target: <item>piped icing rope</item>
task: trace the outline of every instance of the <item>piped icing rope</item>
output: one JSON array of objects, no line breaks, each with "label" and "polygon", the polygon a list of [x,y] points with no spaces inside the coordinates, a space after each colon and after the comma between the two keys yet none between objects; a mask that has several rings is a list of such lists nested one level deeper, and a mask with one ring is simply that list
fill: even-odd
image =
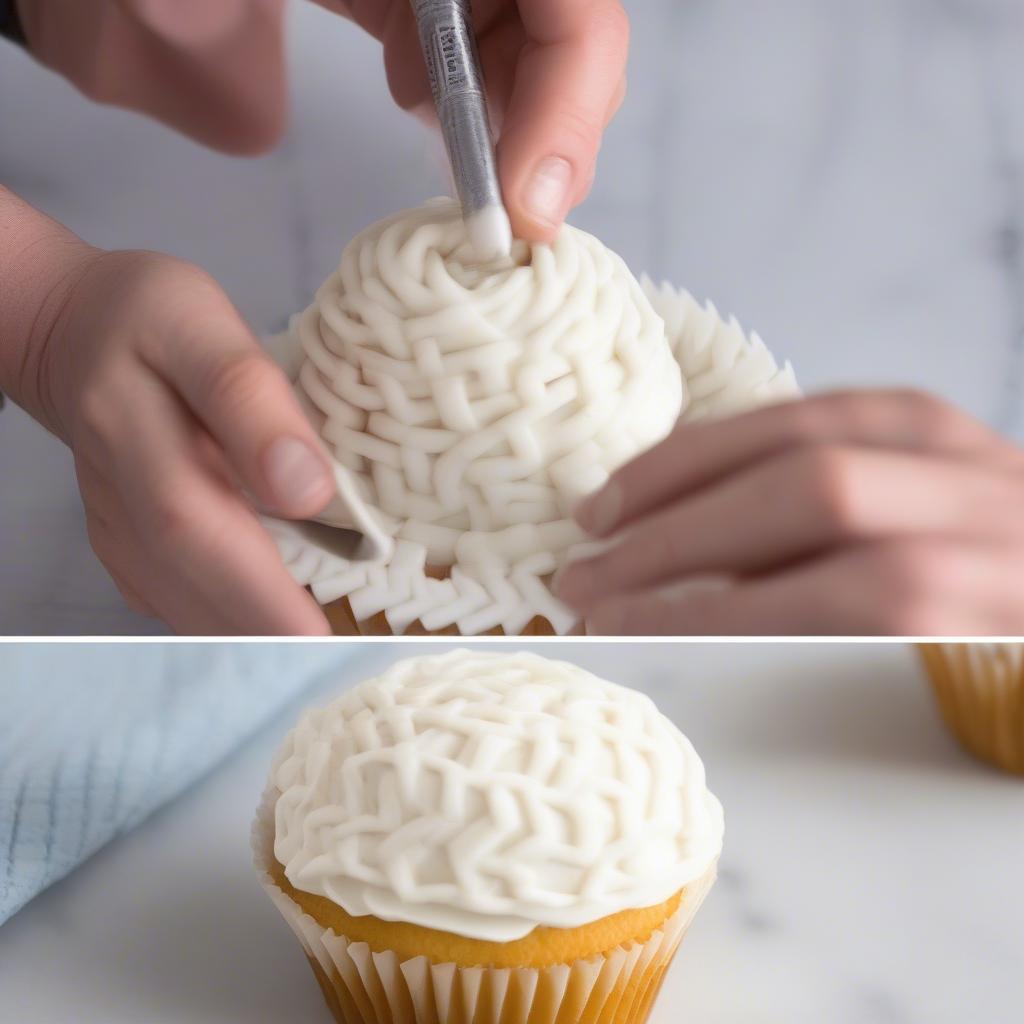
[{"label": "piped icing rope", "polygon": [[757,332],[747,334],[734,316],[725,322],[711,302],[702,307],[688,292],[679,290],[664,282],[657,286],[644,274],[640,282],[654,309],[664,319],[666,336],[683,376],[689,399],[680,419],[688,422],[737,414],[764,404],[799,397],[800,391],[792,367],[787,361],[781,368]]},{"label": "piped icing rope", "polygon": [[[323,437],[396,542],[394,554],[384,566],[350,563],[310,545],[285,523],[267,522],[290,571],[323,605],[346,596],[358,622],[383,612],[395,634],[419,620],[430,632],[455,625],[464,636],[499,628],[516,635],[536,616],[547,619],[560,635],[579,627],[574,614],[552,596],[552,575],[580,550],[585,538],[568,515],[576,499],[599,488],[615,468],[663,438],[677,420],[719,415],[799,393],[790,366],[779,368],[761,340],[667,285],[638,284],[621,260],[590,235],[566,226],[552,247],[517,245],[511,261],[482,268],[476,264],[455,203],[441,199],[373,226],[350,243],[335,274],[275,348]],[[448,569],[445,580],[428,576],[427,565]]]},{"label": "piped icing rope", "polygon": [[276,791],[274,855],[295,887],[331,899],[353,916],[370,914],[491,941],[510,941],[525,936],[538,925],[573,928],[621,911],[658,905],[704,874],[720,854],[723,831],[722,807],[706,787],[703,764],[690,743],[645,695],[601,680],[576,666],[521,652],[513,655],[457,651],[406,660],[320,709],[308,711],[286,739],[273,768],[269,785]]}]

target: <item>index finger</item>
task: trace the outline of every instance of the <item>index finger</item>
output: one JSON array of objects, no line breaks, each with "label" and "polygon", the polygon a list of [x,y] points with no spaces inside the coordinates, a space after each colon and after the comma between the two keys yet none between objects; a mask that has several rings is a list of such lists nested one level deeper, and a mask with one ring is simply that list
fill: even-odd
[{"label": "index finger", "polygon": [[499,169],[505,201],[516,236],[535,241],[550,241],[572,206],[582,200],[588,190],[603,132],[621,97],[629,40],[629,20],[619,0],[519,0],[518,7],[528,40],[518,60],[512,92],[498,149]]},{"label": "index finger", "polygon": [[993,462],[1020,458],[1003,440],[982,424],[932,396],[923,393],[893,390],[874,392],[834,392],[767,406],[725,420],[679,425],[668,438],[616,471],[604,488],[582,502],[574,514],[582,526],[593,535],[606,536],[618,528],[674,500],[785,449],[803,444],[836,444],[943,454],[953,458],[975,458],[979,450],[990,450]]}]

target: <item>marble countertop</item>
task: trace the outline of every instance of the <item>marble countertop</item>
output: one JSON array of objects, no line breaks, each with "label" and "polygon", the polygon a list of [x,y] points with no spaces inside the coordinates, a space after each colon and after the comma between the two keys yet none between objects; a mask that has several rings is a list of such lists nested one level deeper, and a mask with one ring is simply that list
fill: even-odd
[{"label": "marble countertop", "polygon": [[[1024,7],[1016,0],[952,4],[911,0],[783,0],[765,5],[736,0],[632,0],[633,42],[628,99],[607,137],[593,194],[573,219],[621,253],[633,268],[684,285],[760,332],[777,354],[793,361],[804,386],[910,384],[937,392],[1024,441],[1024,59]],[[354,231],[383,215],[444,189],[440,149],[388,99],[376,43],[311,4],[295,3],[292,10],[293,124],[280,150],[260,160],[240,161],[214,155],[133,114],[93,107],[10,47],[0,49],[0,181],[101,246],[156,248],[197,262],[217,276],[257,330],[272,331],[306,303]],[[89,550],[68,454],[14,408],[0,413],[0,633],[150,632],[158,627],[128,612]]]},{"label": "marble countertop", "polygon": [[[1024,908],[1019,866],[1024,858],[1024,784],[972,762],[945,733],[912,653],[900,645],[604,645],[559,644],[558,655],[650,693],[692,740],[705,761],[710,785],[726,809],[726,837],[719,881],[698,917],[671,972],[651,1023],[750,1024],[1009,1024],[1019,1020],[1024,991],[1020,962]],[[249,863],[248,828],[274,750],[295,715],[292,711],[262,732],[201,784],[38,898],[0,930],[0,1019],[40,1024],[247,1023],[330,1020],[300,948],[255,881]],[[348,675],[356,680],[400,656],[394,644],[366,646]],[[402,656],[423,649],[402,643]]]}]

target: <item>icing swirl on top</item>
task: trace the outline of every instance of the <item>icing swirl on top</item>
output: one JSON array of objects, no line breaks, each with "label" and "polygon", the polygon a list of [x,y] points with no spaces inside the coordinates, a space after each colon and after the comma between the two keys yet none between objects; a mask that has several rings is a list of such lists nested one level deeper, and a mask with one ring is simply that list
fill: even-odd
[{"label": "icing swirl on top", "polygon": [[576,927],[626,909],[658,905],[704,874],[719,856],[723,832],[722,807],[706,787],[703,765],[690,743],[645,695],[605,682],[578,667],[527,653],[510,655],[462,651],[404,660],[321,709],[308,711],[287,738],[272,770],[271,785],[277,792],[274,854],[295,887],[331,899],[349,913],[411,923],[490,941],[513,941],[539,926]]},{"label": "icing swirl on top", "polygon": [[508,565],[531,553],[565,549],[582,538],[570,520],[572,504],[601,485],[613,469],[666,436],[683,407],[683,384],[660,318],[621,259],[588,234],[566,226],[551,247],[516,242],[510,259],[479,265],[456,202],[439,199],[371,226],[346,248],[338,271],[328,279],[296,327],[305,357],[297,383],[336,458],[354,474],[363,495],[397,538],[425,546],[430,565],[463,567],[498,554]]}]

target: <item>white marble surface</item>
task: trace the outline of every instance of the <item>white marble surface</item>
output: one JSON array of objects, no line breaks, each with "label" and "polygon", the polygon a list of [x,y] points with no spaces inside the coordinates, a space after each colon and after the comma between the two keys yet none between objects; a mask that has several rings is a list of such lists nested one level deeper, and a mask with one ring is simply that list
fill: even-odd
[{"label": "white marble surface", "polygon": [[[804,386],[912,384],[934,390],[1024,441],[1024,6],[1017,0],[776,0],[631,0],[634,34],[628,101],[608,135],[593,196],[574,218],[621,252],[633,267],[687,286],[760,331],[779,355],[793,359]],[[156,247],[199,262],[220,279],[257,329],[272,329],[307,301],[353,231],[381,215],[442,189],[436,149],[415,124],[390,105],[375,43],[306,3],[293,11],[294,122],[286,142],[273,156],[246,162],[217,157],[132,114],[92,108],[64,85],[7,48],[0,53],[0,180],[100,245]],[[87,546],[69,458],[15,409],[0,414],[0,632],[144,632],[156,627],[126,611]]]},{"label": "white marble surface", "polygon": [[[562,644],[556,654],[649,692],[690,737],[705,761],[710,785],[726,809],[726,839],[719,880],[676,961],[651,1024],[721,1024],[1008,1024],[1019,1021],[1024,992],[1020,961],[1024,908],[1019,866],[1024,858],[1024,784],[971,762],[944,732],[912,653],[902,646]],[[273,753],[295,712],[274,723],[200,785],[26,907],[0,931],[0,1020],[38,1024],[162,1024],[250,1024],[330,1020],[298,944],[258,887],[249,867],[248,826]],[[393,644],[365,647],[348,676],[352,682],[399,656]],[[424,645],[401,644],[403,656]]]}]

